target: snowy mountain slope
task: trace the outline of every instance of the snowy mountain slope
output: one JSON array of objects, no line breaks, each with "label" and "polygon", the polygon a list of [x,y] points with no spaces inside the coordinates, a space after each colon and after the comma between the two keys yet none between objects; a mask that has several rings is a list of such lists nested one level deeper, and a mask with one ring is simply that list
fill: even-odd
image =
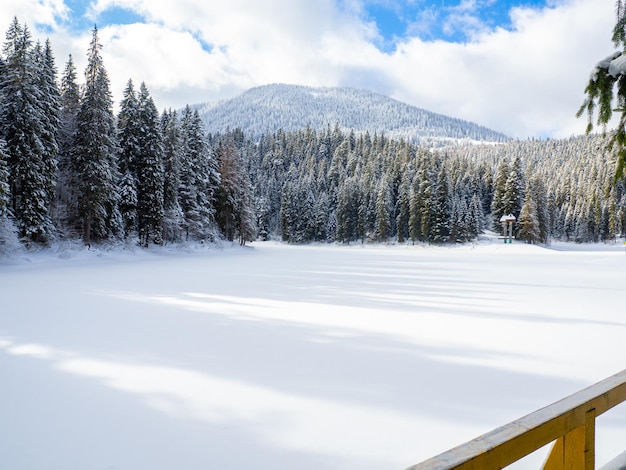
[{"label": "snowy mountain slope", "polygon": [[507,136],[476,124],[427,111],[373,92],[348,88],[314,88],[294,85],[274,84],[251,89],[233,99],[196,105],[209,133],[214,133],[236,128],[240,128],[250,137],[280,129],[287,131],[303,129],[307,127],[318,130],[337,124],[343,129],[352,129],[358,132],[367,131],[422,144],[439,144],[461,139],[478,141],[501,142],[508,140]]}]

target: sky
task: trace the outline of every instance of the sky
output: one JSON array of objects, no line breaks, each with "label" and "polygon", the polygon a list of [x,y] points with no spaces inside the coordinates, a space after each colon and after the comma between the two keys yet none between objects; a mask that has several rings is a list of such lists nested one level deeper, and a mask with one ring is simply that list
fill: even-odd
[{"label": "sky", "polygon": [[145,82],[159,110],[235,97],[251,87],[277,83],[317,86],[346,86],[371,90],[428,110],[472,121],[517,138],[563,138],[584,133],[586,120],[574,116],[584,99],[584,88],[595,64],[616,50],[610,40],[614,19],[615,0],[358,0],[176,0],[3,0],[0,5],[0,30],[5,33],[13,17],[29,27],[35,39],[51,41],[60,73],[71,53],[82,78],[92,28],[97,24],[104,63],[111,79],[111,89],[117,104],[129,78],[138,84]]}]

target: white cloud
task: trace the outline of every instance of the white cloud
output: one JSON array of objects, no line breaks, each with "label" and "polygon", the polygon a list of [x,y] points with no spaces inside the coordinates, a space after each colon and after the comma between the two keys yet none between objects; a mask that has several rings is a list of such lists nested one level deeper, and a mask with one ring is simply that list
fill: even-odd
[{"label": "white cloud", "polygon": [[332,50],[327,45],[346,41],[359,47],[371,47],[367,41],[376,34],[371,26],[360,23],[357,17],[349,15],[329,0],[312,3],[307,1],[273,0],[262,2],[243,0],[224,2],[201,2],[180,0],[173,9],[170,2],[159,0],[100,0],[89,9],[95,20],[98,14],[114,6],[134,10],[152,24],[103,27],[101,31],[105,64],[113,77],[118,69],[130,72],[140,80],[145,80],[156,98],[160,92],[169,92],[168,102],[176,98],[171,91],[180,87],[188,93],[193,90],[200,92],[191,102],[205,101],[235,90],[242,91],[247,88],[264,83],[281,82],[315,85],[335,85],[340,73]]},{"label": "white cloud", "polygon": [[[145,18],[146,24],[122,25],[99,25],[105,64],[111,77],[114,96],[118,99],[129,77],[138,82],[145,81],[159,107],[174,107],[231,96],[253,86],[277,82],[322,86],[347,85],[372,89],[430,110],[473,121],[522,138],[530,136],[566,136],[584,131],[585,120],[573,117],[582,100],[586,81],[595,62],[613,50],[610,39],[614,10],[613,0],[560,0],[541,10],[515,9],[511,12],[514,31],[489,30],[472,16],[476,1],[465,1],[457,14],[474,33],[471,42],[464,44],[406,38],[399,42],[394,52],[382,52],[375,46],[380,39],[375,24],[364,20],[362,0],[263,0],[200,1],[178,0],[174,8],[169,0],[96,0],[89,11],[96,23],[100,14],[113,6],[132,10]],[[50,35],[59,63],[63,63],[71,51],[82,74],[90,33],[72,36],[58,26],[55,19],[66,15],[67,7],[59,0],[8,0],[0,8],[6,19],[16,15],[23,22],[49,25],[54,30]],[[424,20],[431,23],[437,12],[430,12]]]},{"label": "white cloud", "polygon": [[57,27],[57,18],[66,16],[70,11],[63,0],[3,0],[0,3],[0,16],[6,24],[1,26],[4,32],[8,28],[13,17],[17,17],[21,23],[27,23],[31,29],[36,25],[40,25],[48,27]]},{"label": "white cloud", "polygon": [[441,42],[424,42],[418,39],[412,39],[403,44],[392,58],[397,97],[434,111],[474,121],[519,137],[547,135],[561,137],[584,131],[584,120],[577,120],[574,115],[583,99],[583,91],[590,72],[595,62],[612,50],[610,39],[613,10],[610,0],[575,0],[558,8],[541,10],[517,9],[512,12],[514,31],[498,30],[479,36],[473,43],[457,44]]}]

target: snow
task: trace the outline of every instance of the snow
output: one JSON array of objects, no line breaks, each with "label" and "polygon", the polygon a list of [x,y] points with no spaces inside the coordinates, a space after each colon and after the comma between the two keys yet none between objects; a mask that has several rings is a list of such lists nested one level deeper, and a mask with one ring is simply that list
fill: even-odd
[{"label": "snow", "polygon": [[[0,261],[0,402],[0,468],[23,469],[246,469],[403,469],[562,398],[623,369],[626,350],[624,309],[626,252],[623,244],[574,245],[556,242],[548,247],[503,243],[491,237],[476,244],[451,247],[396,245],[286,245],[263,241],[244,248],[113,250],[56,249]],[[599,466],[625,451],[626,404],[598,418],[596,434]],[[546,451],[515,466],[535,469]]]},{"label": "snow", "polygon": [[622,54],[611,61],[609,66],[608,71],[610,75],[616,78],[625,73],[626,71],[626,55]]},{"label": "snow", "polygon": [[618,58],[622,55],[622,51],[614,51],[613,53],[600,61],[596,64],[596,68],[599,69],[609,69],[611,62]]}]

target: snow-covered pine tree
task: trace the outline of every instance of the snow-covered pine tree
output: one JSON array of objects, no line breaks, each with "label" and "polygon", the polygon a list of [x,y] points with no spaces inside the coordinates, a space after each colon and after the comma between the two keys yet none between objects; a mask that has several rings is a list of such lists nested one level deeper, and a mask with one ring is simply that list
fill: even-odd
[{"label": "snow-covered pine tree", "polygon": [[416,172],[411,183],[409,205],[409,235],[413,245],[416,241],[421,239],[421,215],[419,193],[420,195],[420,180],[419,173]]},{"label": "snow-covered pine tree", "polygon": [[[314,193],[314,185],[312,180],[306,177],[292,180],[289,176],[282,191],[281,219],[281,235],[283,240],[292,243],[304,243],[309,242],[315,238],[316,224],[316,201]],[[290,171],[288,175],[296,175],[295,167],[294,171]]]},{"label": "snow-covered pine tree", "polygon": [[484,212],[483,212],[481,199],[478,194],[474,194],[471,199],[469,207],[469,230],[470,240],[475,238],[484,231]]},{"label": "snow-covered pine tree", "polygon": [[125,171],[121,176],[118,184],[119,198],[118,204],[122,225],[123,236],[127,240],[131,239],[137,232],[138,221],[137,212],[138,201],[137,188],[137,181],[134,174],[129,171]]},{"label": "snow-covered pine tree", "polygon": [[[626,0],[616,0],[616,21],[613,29],[612,40],[615,46],[620,49],[596,64],[585,90],[586,98],[577,113],[578,118],[586,113],[588,117],[587,134],[592,133],[594,126],[594,118],[597,108],[597,124],[606,128],[615,110],[621,114],[617,127],[612,133],[609,146],[615,150],[617,157],[614,182],[624,178],[626,169]],[[614,109],[614,97],[618,107]]]},{"label": "snow-covered pine tree", "polygon": [[398,198],[396,206],[396,219],[397,239],[399,243],[404,243],[409,236],[410,205],[411,189],[411,182],[414,175],[414,172],[407,168],[402,173],[402,179],[399,188]]},{"label": "snow-covered pine tree", "polygon": [[619,220],[619,216],[618,203],[615,192],[614,186],[610,191],[609,195],[609,199],[607,207],[608,217],[608,237],[613,239],[616,235],[621,234],[621,228]]},{"label": "snow-covered pine tree", "polygon": [[180,204],[184,214],[186,237],[198,240],[204,240],[211,237],[211,231],[215,223],[215,196],[220,181],[220,177],[217,167],[217,160],[205,138],[203,125],[197,110],[192,110],[188,105],[183,111],[181,120],[182,138],[182,148],[179,196]]},{"label": "snow-covered pine tree", "polygon": [[295,193],[293,186],[294,183],[288,180],[284,185],[281,192],[280,219],[280,230],[281,240],[285,242],[290,242],[292,237],[292,227],[296,224],[297,213]]},{"label": "snow-covered pine tree", "polygon": [[217,190],[216,213],[216,218],[220,229],[227,240],[233,241],[237,233],[237,221],[239,217],[238,210],[241,204],[240,199],[242,195],[240,191],[241,175],[241,171],[239,163],[239,152],[231,135],[228,134],[219,141],[216,152],[220,177],[220,183]]},{"label": "snow-covered pine tree", "polygon": [[138,197],[137,188],[138,166],[141,151],[139,142],[142,129],[142,124],[139,114],[139,104],[132,79],[129,79],[123,93],[117,120],[118,156],[118,169],[121,176],[119,184],[119,209],[123,223],[124,237],[128,239],[137,233],[138,221],[137,209]]},{"label": "snow-covered pine tree", "polygon": [[445,243],[450,240],[451,226],[451,217],[452,205],[450,197],[448,178],[445,164],[442,164],[438,174],[436,184],[432,196],[430,215],[431,219],[429,241],[436,243]]},{"label": "snow-covered pine tree", "polygon": [[257,217],[254,209],[252,197],[253,189],[249,178],[247,172],[242,172],[240,176],[240,197],[238,198],[237,215],[236,219],[238,236],[240,245],[245,245],[245,243],[256,240],[258,230],[256,221]]},{"label": "snow-covered pine tree", "polygon": [[450,228],[450,241],[462,243],[471,238],[470,234],[469,223],[470,218],[468,205],[466,199],[457,195],[452,198]]},{"label": "snow-covered pine tree", "polygon": [[503,215],[507,215],[506,211],[505,194],[505,186],[510,174],[510,167],[506,159],[501,159],[498,165],[497,172],[493,185],[493,189],[494,191],[491,206],[491,214],[493,219],[492,228],[495,231],[501,231],[501,226],[500,219]]},{"label": "snow-covered pine tree", "polygon": [[90,244],[92,239],[110,239],[120,236],[122,229],[121,216],[118,209],[119,195],[117,185],[119,179],[117,165],[117,145],[115,123],[108,74],[103,64],[100,51],[102,47],[99,41],[97,27],[94,27],[88,54],[88,62],[85,72],[85,87],[76,121],[76,131],[74,141],[74,156],[71,167],[74,180],[77,184],[78,209],[83,223],[83,240],[86,245]]},{"label": "snow-covered pine tree", "polygon": [[179,195],[181,164],[181,134],[180,123],[176,111],[170,110],[162,112],[161,121],[161,130],[163,137],[164,154],[163,158],[164,166],[164,213],[163,236],[165,242],[179,242],[182,238],[182,229],[184,221],[184,216],[179,201]]},{"label": "snow-covered pine tree", "polygon": [[528,243],[535,243],[539,242],[541,236],[539,222],[537,215],[537,207],[530,191],[529,190],[527,196],[521,210],[517,224],[517,234],[516,238],[526,241]]},{"label": "snow-covered pine tree", "polygon": [[505,183],[503,201],[504,205],[503,208],[505,214],[511,214],[517,218],[519,217],[524,200],[526,183],[521,160],[517,155],[512,164],[510,173]]},{"label": "snow-covered pine tree", "polygon": [[142,82],[138,96],[138,113],[139,131],[138,140],[139,148],[138,159],[136,163],[137,195],[137,208],[138,228],[141,244],[147,247],[151,241],[156,244],[163,244],[164,192],[163,143],[160,129],[160,120],[158,112],[146,86]]},{"label": "snow-covered pine tree", "polygon": [[199,173],[198,164],[199,154],[193,143],[202,144],[201,136],[196,135],[197,130],[193,126],[193,113],[190,107],[186,106],[182,113],[181,124],[182,131],[181,146],[180,179],[180,186],[178,190],[179,204],[182,210],[184,217],[184,223],[185,239],[204,239],[201,216],[201,210],[198,203],[198,194],[199,190],[196,179]]},{"label": "snow-covered pine tree", "polygon": [[15,227],[9,211],[10,197],[9,172],[8,165],[8,155],[4,139],[0,138],[0,256],[7,256],[19,247],[19,242],[17,236],[17,231]]},{"label": "snow-covered pine tree", "polygon": [[337,217],[337,240],[345,243],[365,237],[363,218],[363,214],[361,213],[363,197],[363,189],[357,177],[348,177],[339,188],[336,217]]},{"label": "snow-covered pine tree", "polygon": [[11,204],[21,236],[38,243],[48,243],[54,235],[54,228],[50,215],[50,208],[56,170],[56,143],[54,132],[50,133],[53,119],[46,114],[45,106],[52,105],[52,100],[40,86],[39,73],[48,72],[47,68],[40,64],[44,61],[41,47],[34,49],[28,28],[19,24],[15,17],[6,35],[3,51],[6,58],[6,65],[2,87],[3,100],[1,112],[2,121],[9,159],[11,190]]},{"label": "snow-covered pine tree", "polygon": [[421,169],[418,173],[420,178],[420,192],[418,195],[421,226],[421,241],[431,241],[431,234],[433,219],[434,197],[433,196],[435,191],[438,172],[437,167],[440,163],[436,161],[436,159],[424,156]]},{"label": "snow-covered pine tree", "polygon": [[528,182],[526,193],[526,199],[531,198],[535,207],[539,233],[538,241],[542,243],[547,243],[549,238],[551,222],[550,217],[550,207],[543,180],[536,176]]},{"label": "snow-covered pine tree", "polygon": [[60,89],[60,128],[58,141],[59,145],[57,181],[55,199],[55,223],[62,236],[69,236],[80,229],[75,187],[75,183],[72,179],[70,167],[73,151],[74,134],[76,130],[76,119],[80,104],[81,95],[80,88],[77,82],[77,75],[72,56],[70,54],[61,78]]},{"label": "snow-covered pine tree", "polygon": [[376,195],[375,210],[375,215],[376,219],[375,228],[376,239],[379,241],[386,241],[390,235],[391,229],[389,220],[390,216],[391,197],[388,183],[385,177],[379,183]]},{"label": "snow-covered pine tree", "polygon": [[318,194],[315,202],[314,215],[314,229],[313,240],[318,241],[328,241],[329,229],[329,198],[327,192],[322,192]]},{"label": "snow-covered pine tree", "polygon": [[10,178],[8,166],[8,154],[5,142],[3,138],[0,138],[0,217],[8,216],[10,204],[10,193],[9,178]]},{"label": "snow-covered pine tree", "polygon": [[[221,182],[221,177],[219,171],[219,163],[213,147],[208,144],[204,129],[204,125],[197,110],[195,110],[193,116],[194,121],[204,144],[204,152],[200,161],[200,165],[202,178],[199,182],[201,189],[201,205],[206,223],[207,233],[210,237],[216,236],[217,227],[216,218],[216,208],[215,210],[218,189]],[[235,138],[236,146],[239,139]]]},{"label": "snow-covered pine tree", "polygon": [[298,228],[298,239],[302,242],[309,242],[314,240],[315,234],[316,217],[315,210],[316,205],[315,186],[312,178],[303,178],[300,182],[300,192],[299,199],[300,205],[299,218],[300,222]]},{"label": "snow-covered pine tree", "polygon": [[50,41],[46,40],[43,50],[38,43],[35,49],[35,61],[37,68],[38,87],[41,93],[41,99],[39,103],[42,117],[42,129],[41,140],[43,145],[42,152],[42,157],[44,165],[44,174],[46,197],[46,201],[50,201],[49,206],[53,205],[55,187],[57,182],[59,145],[58,140],[61,126],[60,115],[60,93],[57,83],[57,71]]}]

